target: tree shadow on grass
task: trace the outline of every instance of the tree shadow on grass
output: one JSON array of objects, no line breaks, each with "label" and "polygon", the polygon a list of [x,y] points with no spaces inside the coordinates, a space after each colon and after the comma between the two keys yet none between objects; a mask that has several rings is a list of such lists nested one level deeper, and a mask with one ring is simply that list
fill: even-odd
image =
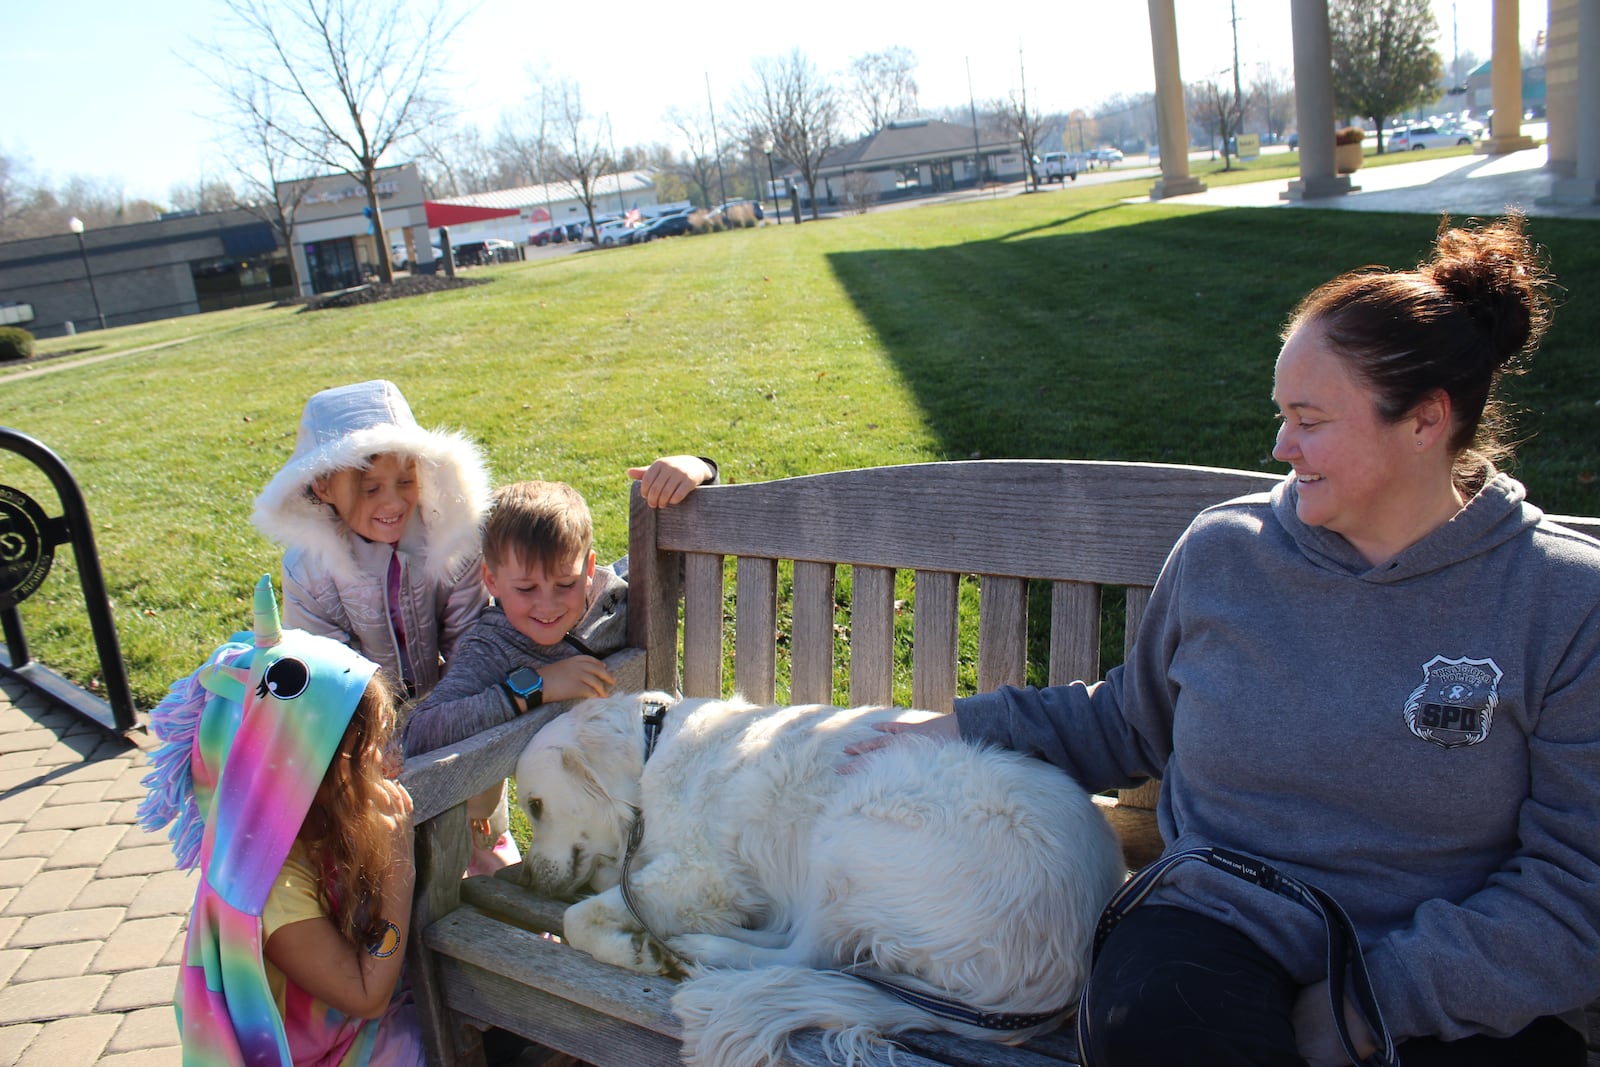
[{"label": "tree shadow on grass", "polygon": [[[934,247],[833,252],[829,265],[909,386],[946,458],[1068,458],[1175,462],[1265,470],[1284,469],[1269,457],[1273,439],[1272,374],[1281,328],[1303,295],[1341,272],[1372,265],[1406,269],[1426,257],[1439,222],[1437,216],[1293,208],[1207,210],[1118,204],[1019,229],[995,238]],[[1521,410],[1518,474],[1540,505],[1557,512],[1595,513],[1600,507],[1600,369],[1592,338],[1600,335],[1600,302],[1587,298],[1588,281],[1600,274],[1600,226],[1584,221],[1533,218],[1527,226],[1569,291],[1529,376],[1511,382],[1510,400]]]},{"label": "tree shadow on grass", "polygon": [[832,269],[890,354],[949,458],[1076,458],[1179,462],[1270,470],[1272,370],[1280,326],[1300,296],[1339,270],[1375,261],[1414,262],[1435,224],[1422,216],[1351,220],[1345,213],[1245,210],[1133,215],[1112,207],[1018,230],[994,239],[940,247],[839,252],[830,257]]}]

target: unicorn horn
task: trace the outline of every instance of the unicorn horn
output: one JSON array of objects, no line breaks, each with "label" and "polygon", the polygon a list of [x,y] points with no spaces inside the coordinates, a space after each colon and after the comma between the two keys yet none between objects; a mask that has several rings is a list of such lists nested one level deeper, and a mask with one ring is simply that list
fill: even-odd
[{"label": "unicorn horn", "polygon": [[257,585],[254,595],[255,645],[259,648],[266,648],[277,644],[281,639],[281,622],[270,575],[263,575]]}]

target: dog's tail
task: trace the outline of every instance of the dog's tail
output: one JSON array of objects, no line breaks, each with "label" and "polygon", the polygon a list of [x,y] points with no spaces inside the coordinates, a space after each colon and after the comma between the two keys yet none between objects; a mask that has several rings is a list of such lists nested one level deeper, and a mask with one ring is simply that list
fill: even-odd
[{"label": "dog's tail", "polygon": [[701,1067],[769,1067],[780,1060],[791,1034],[806,1028],[822,1028],[822,1041],[831,1061],[851,1067],[892,1062],[889,1035],[912,1029],[939,1029],[993,1040],[996,1035],[931,1015],[863,981],[840,972],[783,966],[750,970],[715,970],[681,983],[671,1002],[682,1026],[684,1063]]}]

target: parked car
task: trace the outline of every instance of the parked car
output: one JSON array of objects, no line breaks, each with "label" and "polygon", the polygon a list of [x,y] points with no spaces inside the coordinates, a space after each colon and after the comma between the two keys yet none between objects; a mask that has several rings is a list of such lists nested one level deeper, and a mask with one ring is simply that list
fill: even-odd
[{"label": "parked car", "polygon": [[497,262],[506,262],[514,260],[517,254],[515,244],[508,240],[497,238],[490,238],[481,240],[462,242],[453,246],[456,266],[479,266]]},{"label": "parked car", "polygon": [[1083,160],[1080,155],[1066,152],[1047,152],[1040,161],[1039,176],[1048,182],[1062,182],[1067,179],[1075,181],[1079,171],[1083,169]]},{"label": "parked car", "polygon": [[637,223],[630,223],[624,220],[616,220],[608,223],[600,224],[595,242],[599,247],[607,248],[634,243],[641,225]]},{"label": "parked car", "polygon": [[693,232],[690,213],[676,212],[660,216],[641,227],[634,238],[634,243],[647,242],[660,237],[685,235]]},{"label": "parked car", "polygon": [[[394,268],[402,270],[410,270],[412,265],[407,258],[405,243],[399,243],[392,246],[392,254],[391,261]],[[436,245],[430,246],[433,261],[440,262],[443,258],[443,253],[440,247]]]},{"label": "parked car", "polygon": [[541,247],[549,245],[582,240],[586,226],[581,222],[569,222],[567,223],[554,223],[530,234],[529,243]]},{"label": "parked car", "polygon": [[1124,153],[1119,149],[1113,146],[1106,146],[1092,150],[1089,154],[1096,161],[1110,164],[1123,161]]},{"label": "parked car", "polygon": [[1474,142],[1471,132],[1461,129],[1440,129],[1430,125],[1422,125],[1396,130],[1392,133],[1387,147],[1391,150],[1419,150],[1446,147],[1454,145],[1470,145]]},{"label": "parked car", "polygon": [[764,220],[766,211],[761,202],[743,198],[737,198],[723,202],[708,213],[708,220],[715,222],[719,222],[728,227],[740,227]]}]

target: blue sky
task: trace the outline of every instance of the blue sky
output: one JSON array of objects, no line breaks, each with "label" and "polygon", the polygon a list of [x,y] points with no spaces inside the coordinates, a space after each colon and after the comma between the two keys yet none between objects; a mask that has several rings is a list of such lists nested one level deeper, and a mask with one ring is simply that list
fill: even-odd
[{"label": "blue sky", "polygon": [[[706,110],[708,91],[719,112],[749,75],[751,60],[800,48],[824,71],[843,71],[852,56],[903,44],[918,56],[917,78],[925,106],[966,105],[969,75],[979,106],[1014,89],[1024,68],[1030,103],[1048,111],[1090,108],[1114,93],[1148,91],[1153,87],[1145,0],[1075,0],[1001,5],[959,4],[940,15],[923,6],[835,0],[686,7],[694,18],[670,14],[670,5],[622,0],[585,5],[483,0],[453,37],[446,77],[465,118],[491,133],[499,115],[527,98],[531,71],[577,80],[589,110],[611,115],[617,145],[674,140],[675,131],[661,117],[668,107]],[[192,39],[213,40],[223,9],[219,0],[0,0],[0,25],[5,27],[8,69],[0,83],[0,152],[27,165],[34,177],[57,185],[73,174],[120,183],[128,196],[164,200],[173,185],[232,176],[231,165],[215,148],[219,129],[209,118],[214,90],[184,60],[195,55]],[[1177,0],[1182,73],[1189,81],[1230,66],[1229,0]],[[1287,0],[1237,0],[1241,63],[1248,73],[1262,62],[1287,69],[1292,61]],[[1452,10],[1463,52],[1489,53],[1492,0],[1434,0],[1447,64],[1453,48]],[[1545,18],[1545,3],[1522,0],[1524,38]]]}]

